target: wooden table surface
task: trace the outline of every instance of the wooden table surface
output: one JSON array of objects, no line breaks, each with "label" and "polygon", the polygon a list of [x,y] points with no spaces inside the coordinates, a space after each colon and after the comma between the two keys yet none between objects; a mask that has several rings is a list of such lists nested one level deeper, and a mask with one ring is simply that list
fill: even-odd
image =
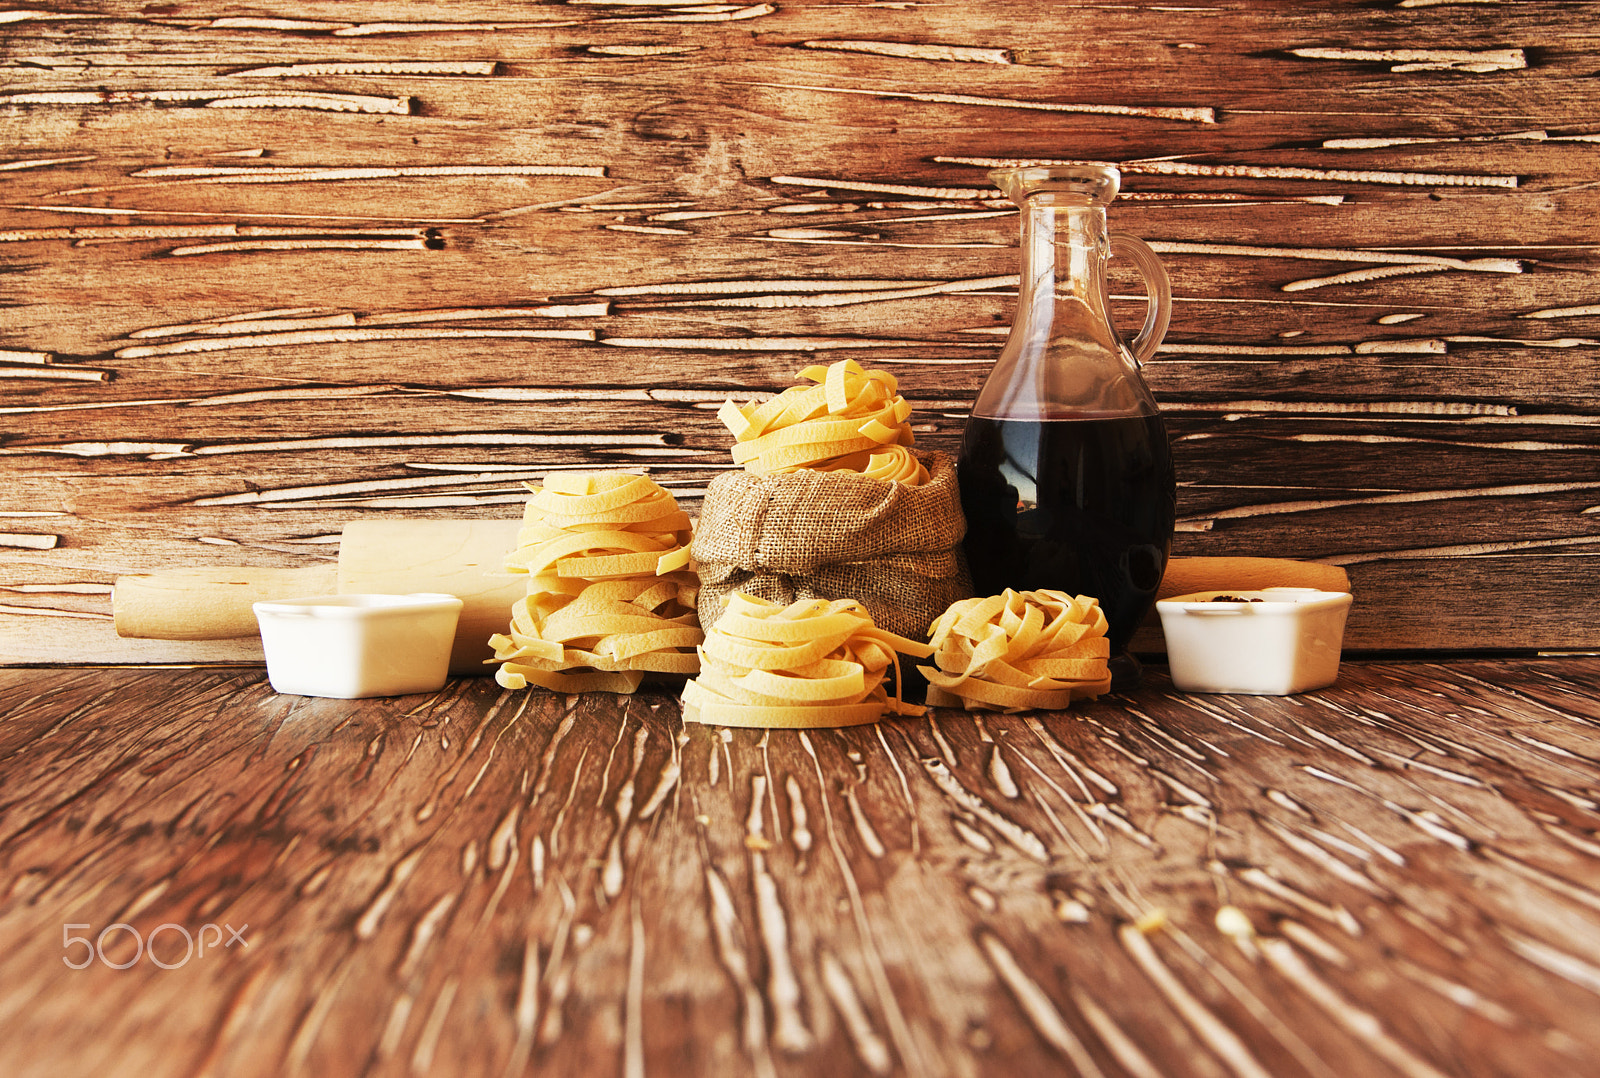
[{"label": "wooden table surface", "polygon": [[1139,690],[1060,713],[979,716],[947,711],[850,730],[769,733],[685,726],[673,692],[622,697],[502,691],[490,678],[451,682],[440,694],[354,702],[274,695],[259,669],[12,669],[0,672],[0,1072],[9,1076],[338,1074],[903,1075],[1065,1074],[1119,1076],[1594,1075],[1600,1042],[1600,657],[1347,662],[1334,688],[1290,698],[1178,695],[1158,667]]}]

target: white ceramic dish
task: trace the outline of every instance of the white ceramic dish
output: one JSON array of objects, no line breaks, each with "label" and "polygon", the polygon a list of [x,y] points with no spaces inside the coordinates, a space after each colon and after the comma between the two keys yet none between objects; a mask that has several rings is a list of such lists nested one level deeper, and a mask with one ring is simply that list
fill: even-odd
[{"label": "white ceramic dish", "polygon": [[438,691],[446,681],[453,638],[463,601],[449,594],[423,593],[403,595],[365,594],[328,595],[254,603],[272,686],[278,693],[349,699]]},{"label": "white ceramic dish", "polygon": [[1337,679],[1345,623],[1352,600],[1351,593],[1299,588],[1273,588],[1247,591],[1206,591],[1160,600],[1156,603],[1166,642],[1169,667],[1174,686],[1181,691],[1267,695],[1286,695],[1329,686]]}]

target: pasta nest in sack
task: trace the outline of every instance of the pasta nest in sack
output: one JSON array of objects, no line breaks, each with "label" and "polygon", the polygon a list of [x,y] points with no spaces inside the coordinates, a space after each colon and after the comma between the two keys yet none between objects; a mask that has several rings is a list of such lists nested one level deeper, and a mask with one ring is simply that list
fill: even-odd
[{"label": "pasta nest in sack", "polygon": [[898,381],[889,372],[865,370],[853,360],[843,360],[829,366],[813,365],[801,370],[797,376],[815,384],[793,386],[765,402],[742,405],[726,400],[717,415],[734,435],[733,460],[754,474],[786,473],[804,469],[827,471],[845,470],[884,480],[919,485],[929,479],[927,470],[908,447],[915,443],[908,421],[912,405],[898,394]]},{"label": "pasta nest in sack", "polygon": [[634,692],[647,673],[691,675],[699,669],[695,648],[704,638],[697,619],[698,578],[690,562],[691,523],[670,493],[645,476],[616,472],[574,472],[549,475],[543,487],[532,486],[516,551],[506,561],[507,570],[530,573],[527,596],[512,606],[510,632],[491,636],[501,686],[516,689],[534,685],[561,692],[605,691]]},{"label": "pasta nest in sack", "polygon": [[1073,700],[1096,697],[1110,690],[1108,622],[1096,599],[1048,589],[1020,592],[1008,589],[1000,595],[961,600],[951,606],[929,629],[935,665],[918,666],[930,681],[926,697],[928,705],[1010,711],[1066,708]]},{"label": "pasta nest in sack", "polygon": [[[701,674],[686,684],[682,694],[685,720],[724,726],[772,728],[843,727],[876,721],[886,714],[919,715],[924,708],[901,700],[898,652],[924,658],[932,652],[928,646],[877,628],[868,612],[855,600],[803,600],[784,606],[736,592],[727,596],[725,609],[700,647]],[[892,696],[886,685],[891,667],[894,679]]]}]

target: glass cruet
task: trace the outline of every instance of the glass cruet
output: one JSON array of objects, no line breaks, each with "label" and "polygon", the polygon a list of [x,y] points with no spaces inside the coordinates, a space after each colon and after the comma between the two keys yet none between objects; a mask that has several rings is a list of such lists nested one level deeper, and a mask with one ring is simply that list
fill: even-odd
[{"label": "glass cruet", "polygon": [[[1120,190],[1120,172],[1106,165],[997,169],[989,177],[1020,209],[1021,261],[1017,309],[1003,349],[977,397],[965,427],[957,474],[968,528],[964,544],[977,595],[1046,588],[1095,597],[1108,617],[1114,692],[1139,683],[1138,665],[1127,652],[1128,642],[1151,608],[1170,553],[1176,510],[1175,477],[1166,427],[1140,369],[1161,342],[1170,317],[1170,289],[1165,271],[1151,247],[1131,235],[1108,232],[1106,208]],[[1106,263],[1126,256],[1145,280],[1148,300],[1144,325],[1125,342],[1112,322]]]}]

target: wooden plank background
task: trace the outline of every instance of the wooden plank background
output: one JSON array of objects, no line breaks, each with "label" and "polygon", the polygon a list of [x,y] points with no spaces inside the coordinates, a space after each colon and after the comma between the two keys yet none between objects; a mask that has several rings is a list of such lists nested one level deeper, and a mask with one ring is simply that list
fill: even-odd
[{"label": "wooden plank background", "polygon": [[330,557],[342,522],[363,516],[516,516],[526,481],[563,466],[647,468],[690,507],[729,457],[713,408],[726,396],[783,389],[803,364],[850,357],[900,376],[924,445],[952,449],[1015,303],[1016,216],[984,178],[993,162],[1087,159],[1121,164],[1127,196],[1113,207],[1113,226],[1144,236],[1165,256],[1177,298],[1171,332],[1147,374],[1173,428],[1180,483],[1178,554],[1294,555],[1347,565],[1358,596],[1346,642],[1351,649],[1590,648],[1599,645],[1600,397],[1596,392],[1600,4],[1547,2],[1201,3],[673,3],[30,3],[0,13],[0,662],[227,659],[238,647],[118,641],[110,627],[108,587],[117,574],[196,564],[296,565]]}]

